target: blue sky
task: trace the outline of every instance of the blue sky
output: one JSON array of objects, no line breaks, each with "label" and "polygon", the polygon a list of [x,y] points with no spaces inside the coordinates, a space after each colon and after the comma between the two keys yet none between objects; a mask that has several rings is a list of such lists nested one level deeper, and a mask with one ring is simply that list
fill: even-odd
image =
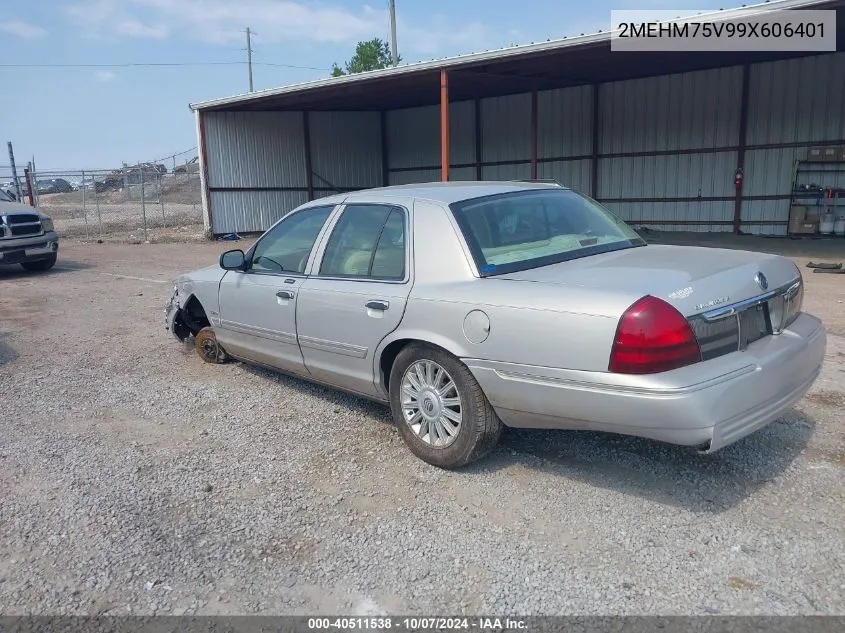
[{"label": "blue sky", "polygon": [[[2,64],[101,64],[243,62],[246,56],[243,29],[249,25],[254,31],[254,77],[256,90],[325,77],[334,61],[341,63],[350,57],[358,40],[389,36],[387,0],[72,0],[4,0],[0,36],[4,51]],[[196,145],[194,122],[187,103],[247,92],[247,69],[243,64],[142,67],[32,68],[0,66],[0,74],[5,88],[0,99],[0,140],[14,142],[19,166],[34,155],[40,172],[49,169],[110,168],[124,162],[155,160]],[[719,1],[657,0],[534,0],[519,2],[500,0],[396,0],[399,53],[409,62],[609,29],[611,9],[707,9],[737,6]]]}]

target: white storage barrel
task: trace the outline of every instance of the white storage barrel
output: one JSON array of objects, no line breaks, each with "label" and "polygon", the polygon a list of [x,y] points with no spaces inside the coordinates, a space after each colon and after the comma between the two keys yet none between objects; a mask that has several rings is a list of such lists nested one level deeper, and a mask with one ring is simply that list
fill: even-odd
[{"label": "white storage barrel", "polygon": [[835,217],[832,211],[828,211],[822,215],[819,228],[819,233],[825,235],[829,235],[834,232],[835,222]]},{"label": "white storage barrel", "polygon": [[845,215],[840,215],[836,220],[834,226],[834,234],[838,236],[845,236]]}]

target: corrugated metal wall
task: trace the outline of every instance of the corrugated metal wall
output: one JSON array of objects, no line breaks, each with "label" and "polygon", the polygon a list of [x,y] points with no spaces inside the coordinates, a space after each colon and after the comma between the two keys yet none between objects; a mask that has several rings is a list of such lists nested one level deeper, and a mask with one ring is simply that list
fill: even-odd
[{"label": "corrugated metal wall", "polygon": [[[224,113],[210,112],[203,115],[209,195],[213,233],[264,231],[285,214],[308,200],[305,149],[304,118],[302,112],[246,112]],[[381,186],[383,178],[380,116],[379,112],[313,112],[308,114],[312,166],[314,198],[348,190]]]},{"label": "corrugated metal wall", "polygon": [[599,115],[600,153],[611,157],[599,159],[597,197],[613,208],[623,219],[635,223],[645,220],[650,227],[665,230],[678,230],[681,225],[660,222],[664,220],[682,220],[705,223],[685,225],[686,230],[730,230],[734,207],[727,201],[706,200],[733,195],[733,177],[738,158],[735,151],[714,153],[697,151],[736,145],[738,137],[742,72],[740,67],[721,69],[604,84],[599,89]]},{"label": "corrugated metal wall", "polygon": [[538,158],[540,159],[537,176],[541,179],[552,179],[590,195],[591,188],[592,161],[588,159],[572,160],[558,160],[562,157],[584,157],[592,154],[592,94],[593,90],[591,86],[579,87],[538,92]]},{"label": "corrugated metal wall", "polygon": [[[734,213],[734,174],[739,158],[742,67],[734,67],[603,84],[537,92],[538,177],[553,179],[597,197],[630,222],[667,230],[731,230]],[[749,95],[742,214],[744,232],[785,233],[794,160],[804,157],[813,143],[845,143],[845,52],[753,65],[749,69]],[[259,230],[307,196],[302,113],[204,113],[209,184],[214,231]],[[527,179],[531,177],[531,97],[530,93],[450,104],[450,176],[453,180],[488,179]],[[380,113],[313,112],[309,115],[315,197],[333,190],[379,186],[384,176]],[[390,185],[440,180],[439,106],[429,106],[386,112],[387,177]],[[838,176],[821,174],[822,185],[843,185]],[[598,93],[598,120],[593,122],[593,96]],[[597,156],[593,156],[593,128],[598,128]],[[219,188],[259,189],[251,192],[223,191]]]},{"label": "corrugated metal wall", "polygon": [[332,194],[331,187],[343,190],[382,186],[380,115],[376,112],[311,112],[309,116],[309,123],[315,193]]},{"label": "corrugated metal wall", "polygon": [[[750,96],[747,141],[749,145],[795,144],[785,147],[750,149],[746,155],[744,196],[780,196],[774,200],[743,200],[742,217],[745,221],[763,223],[742,227],[747,232],[770,234],[784,234],[787,228],[782,223],[787,220],[795,160],[806,158],[809,147],[816,143],[845,142],[845,53],[835,53],[761,64],[752,66],[749,79]],[[810,172],[801,174],[798,183],[839,187],[845,186],[845,174],[829,174]],[[800,200],[804,204],[813,206],[821,203],[818,198]],[[778,226],[766,222],[782,222]]]},{"label": "corrugated metal wall", "polygon": [[730,146],[735,145],[738,137],[741,84],[741,67],[733,67],[713,70],[609,83],[600,86],[600,150],[603,155],[630,152],[683,150]]},{"label": "corrugated metal wall", "polygon": [[[538,177],[556,179],[586,192],[590,190],[591,162],[582,158],[591,152],[591,127],[583,121],[591,116],[591,88],[587,86],[538,92]],[[520,95],[479,100],[481,144],[481,178],[495,180],[531,178],[531,94]],[[388,159],[391,185],[440,180],[440,134],[438,105],[389,112],[387,118]],[[474,180],[477,176],[475,104],[471,101],[450,103],[450,180]],[[581,157],[581,160],[565,160],[570,157]]]},{"label": "corrugated metal wall", "polygon": [[306,195],[300,191],[287,191],[273,188],[300,188],[303,192],[306,184],[303,120],[301,113],[277,112],[238,113],[212,112],[204,115],[206,162],[213,233],[263,231],[284,214],[305,199]]},{"label": "corrugated metal wall", "polygon": [[205,140],[208,181],[209,188],[278,187],[306,187],[304,139],[301,114],[286,112],[220,112],[211,112],[204,115]]},{"label": "corrugated metal wall", "polygon": [[291,210],[307,201],[307,194],[303,191],[212,191],[210,193],[213,233],[218,234],[237,232],[262,232]]},{"label": "corrugated metal wall", "polygon": [[821,141],[845,138],[845,53],[814,56],[755,65],[751,66],[748,140],[749,145]]},{"label": "corrugated metal wall", "polygon": [[[440,179],[440,106],[420,107],[387,112],[386,123],[389,169],[394,170],[414,170],[418,172],[417,177],[397,176],[396,183],[391,173],[390,184],[401,184]],[[470,164],[475,162],[475,137],[474,106],[473,102],[455,102],[450,105],[450,165]],[[428,176],[435,171],[438,173],[432,178]],[[418,176],[425,180],[417,180]]]},{"label": "corrugated metal wall", "polygon": [[[397,185],[440,181],[441,177],[441,171],[439,167],[431,169],[418,169],[397,171],[389,173],[389,185]],[[450,171],[450,180],[455,181],[461,181],[476,180],[476,171],[475,167],[453,167]]]},{"label": "corrugated metal wall", "polygon": [[[529,160],[531,156],[531,94],[521,94],[480,100],[482,145],[481,158],[483,162],[494,162],[520,160]],[[508,175],[503,178],[515,177]]]},{"label": "corrugated metal wall", "polygon": [[[732,231],[735,203],[734,172],[738,164],[743,68],[734,67],[610,83],[599,86],[597,197],[627,220],[663,230]],[[750,66],[749,99],[742,210],[743,231],[770,234],[785,233],[794,160],[804,158],[811,143],[845,140],[845,53],[836,53]],[[593,143],[593,86],[538,92],[538,178],[549,178],[588,193],[592,193]],[[527,179],[531,177],[531,94],[480,100],[480,170],[484,179]],[[388,138],[390,183],[405,183],[439,179],[439,140],[438,107],[391,112]],[[469,102],[452,105],[451,176],[455,180],[475,177],[474,108]],[[799,146],[764,148],[758,146],[775,144]],[[836,185],[839,181],[831,175],[825,184]]]}]

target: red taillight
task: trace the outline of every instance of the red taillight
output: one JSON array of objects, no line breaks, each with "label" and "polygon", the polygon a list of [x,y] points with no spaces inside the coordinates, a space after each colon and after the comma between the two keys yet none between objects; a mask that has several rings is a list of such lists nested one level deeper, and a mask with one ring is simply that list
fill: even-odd
[{"label": "red taillight", "polygon": [[701,361],[701,351],[692,328],[682,314],[664,300],[651,296],[646,296],[635,303],[623,314],[618,325],[610,357],[609,370],[614,373],[637,374],[649,374],[671,370]]}]

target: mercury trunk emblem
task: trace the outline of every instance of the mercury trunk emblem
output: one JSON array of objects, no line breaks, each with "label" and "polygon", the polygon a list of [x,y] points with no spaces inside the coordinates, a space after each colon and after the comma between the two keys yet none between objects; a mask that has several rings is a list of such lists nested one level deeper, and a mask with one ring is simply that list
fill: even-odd
[{"label": "mercury trunk emblem", "polygon": [[754,278],[756,282],[762,290],[766,290],[768,287],[768,283],[767,279],[763,273],[758,271]]}]

